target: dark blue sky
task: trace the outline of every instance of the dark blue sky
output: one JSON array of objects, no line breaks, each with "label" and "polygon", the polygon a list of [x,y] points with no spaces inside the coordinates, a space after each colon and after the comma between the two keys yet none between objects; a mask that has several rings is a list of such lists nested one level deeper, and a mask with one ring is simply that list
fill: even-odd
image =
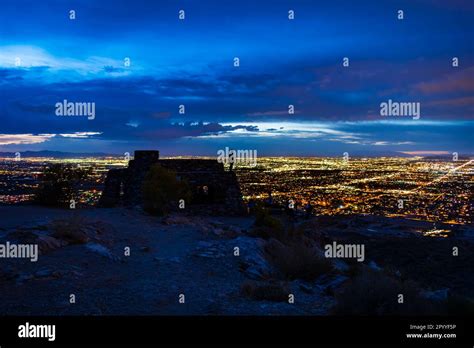
[{"label": "dark blue sky", "polygon": [[[472,136],[474,128],[474,1],[407,1],[224,0],[116,1],[6,1],[0,5],[0,151],[51,150],[82,152],[96,151],[118,153],[144,148],[160,149],[164,155],[212,155],[226,146],[238,149],[257,149],[259,155],[339,155],[346,151],[355,155],[445,152],[473,153]],[[85,117],[59,117],[55,115],[55,104],[64,100],[75,102],[95,102],[96,118],[90,121]],[[380,116],[380,103],[389,99],[402,102],[420,102],[421,118]],[[185,9],[185,21],[178,20],[178,12]],[[69,10],[76,10],[76,20],[69,20]],[[295,10],[295,20],[288,20],[288,10]],[[397,20],[397,10],[404,10],[404,20]],[[459,67],[452,67],[452,57],[459,57]],[[233,67],[234,56],[240,58],[240,68]],[[295,105],[295,114],[288,114],[289,104]],[[349,67],[342,66],[344,56],[350,59]],[[187,108],[184,115],[178,112],[181,103]],[[129,68],[123,64],[127,56],[131,61]]]}]

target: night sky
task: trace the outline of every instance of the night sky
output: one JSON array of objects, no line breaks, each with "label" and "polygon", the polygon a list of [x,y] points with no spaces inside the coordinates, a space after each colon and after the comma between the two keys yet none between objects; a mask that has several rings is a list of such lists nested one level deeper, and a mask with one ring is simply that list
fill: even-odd
[{"label": "night sky", "polygon": [[[472,136],[474,124],[474,1],[401,1],[230,0],[110,1],[37,1],[5,0],[0,6],[0,151],[53,150],[61,151],[121,153],[138,149],[159,149],[163,155],[214,155],[226,146],[237,149],[256,149],[260,155],[340,156],[344,151],[354,155],[385,155],[453,153],[474,154]],[[379,104],[389,99],[404,102],[420,102],[421,116],[418,121],[408,117],[382,117]],[[55,104],[65,99],[72,102],[95,102],[96,118],[55,116]],[[288,20],[288,10],[295,10],[295,20]],[[452,57],[459,58],[459,67],[452,67]],[[76,11],[76,20],[69,19],[69,10]],[[185,9],[185,20],[179,20],[178,12]],[[288,114],[289,104],[295,105],[295,114]],[[404,20],[397,19],[399,9],[404,10]],[[349,58],[349,67],[342,66],[344,56]],[[234,57],[240,58],[240,67],[234,67]],[[185,114],[178,113],[180,104],[185,105]],[[128,56],[131,66],[123,64]]]}]

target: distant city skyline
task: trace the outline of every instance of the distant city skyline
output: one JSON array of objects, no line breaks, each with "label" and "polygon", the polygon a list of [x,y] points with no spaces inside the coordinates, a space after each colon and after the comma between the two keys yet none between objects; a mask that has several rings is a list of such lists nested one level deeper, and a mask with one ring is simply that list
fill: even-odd
[{"label": "distant city skyline", "polygon": [[[381,156],[473,154],[474,110],[474,3],[470,1],[398,1],[370,2],[282,0],[272,1],[106,1],[38,2],[22,0],[2,3],[0,24],[0,152],[31,151],[98,152],[116,154],[142,149],[158,149],[163,156],[191,155],[212,156],[225,147],[257,150],[260,156],[339,156],[346,151],[352,156]],[[420,103],[420,117],[380,116],[380,104],[391,101]],[[67,101],[74,103],[94,103],[94,117],[58,115],[55,104]],[[290,9],[294,11],[294,19],[288,19]],[[399,10],[403,10],[403,19],[399,19]]]}]

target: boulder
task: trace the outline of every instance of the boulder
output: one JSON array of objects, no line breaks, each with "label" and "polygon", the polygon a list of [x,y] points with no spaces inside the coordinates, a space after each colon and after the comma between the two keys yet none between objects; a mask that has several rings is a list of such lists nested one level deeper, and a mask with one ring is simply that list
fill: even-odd
[{"label": "boulder", "polygon": [[44,254],[62,247],[68,244],[67,242],[60,240],[51,236],[45,235],[40,235],[42,236],[38,236],[36,242],[41,253],[42,254]]},{"label": "boulder", "polygon": [[275,271],[272,265],[270,264],[265,256],[264,247],[266,242],[264,239],[242,236],[229,241],[233,248],[238,247],[240,255],[240,270],[249,278],[256,280],[266,279],[271,278]]}]

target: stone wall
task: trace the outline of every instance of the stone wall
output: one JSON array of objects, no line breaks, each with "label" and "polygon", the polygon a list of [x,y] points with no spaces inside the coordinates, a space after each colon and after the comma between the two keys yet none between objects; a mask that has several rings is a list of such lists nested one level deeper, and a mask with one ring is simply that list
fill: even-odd
[{"label": "stone wall", "polygon": [[105,180],[104,187],[99,203],[100,206],[105,207],[112,207],[122,203],[121,195],[121,190],[123,185],[123,181],[125,176],[126,169],[112,169],[108,171],[107,176]]},{"label": "stone wall", "polygon": [[142,187],[144,178],[152,165],[157,164],[174,171],[180,179],[187,181],[192,193],[191,202],[186,202],[186,212],[216,215],[226,214],[231,215],[241,214],[245,211],[242,200],[241,191],[235,173],[224,169],[224,165],[215,160],[193,159],[169,159],[159,160],[159,151],[135,151],[134,159],[129,162],[128,168],[122,169],[112,169],[108,172],[104,188],[99,205],[105,207],[112,207],[120,205],[131,206],[140,206],[142,202]]}]

